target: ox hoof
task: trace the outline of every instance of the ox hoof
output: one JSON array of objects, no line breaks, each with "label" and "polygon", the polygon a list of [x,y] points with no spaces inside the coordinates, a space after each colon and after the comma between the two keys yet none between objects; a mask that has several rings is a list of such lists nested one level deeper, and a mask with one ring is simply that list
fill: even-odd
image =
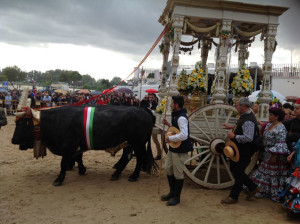
[{"label": "ox hoof", "polygon": [[62,182],[58,181],[54,181],[53,184],[53,186],[61,186],[62,184]]},{"label": "ox hoof", "polygon": [[85,175],[86,171],[86,168],[79,169],[79,173],[78,171],[79,175]]}]

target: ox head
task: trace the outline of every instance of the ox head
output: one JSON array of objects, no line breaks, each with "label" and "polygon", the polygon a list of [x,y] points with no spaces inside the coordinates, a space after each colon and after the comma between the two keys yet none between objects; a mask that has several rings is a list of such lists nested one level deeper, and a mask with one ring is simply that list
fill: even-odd
[{"label": "ox head", "polygon": [[34,129],[32,113],[29,109],[27,112],[22,112],[14,114],[17,116],[16,121],[16,126],[12,140],[12,144],[16,144],[19,145],[19,149],[22,150],[26,150],[29,148],[33,148],[34,139],[34,135],[33,130]]}]

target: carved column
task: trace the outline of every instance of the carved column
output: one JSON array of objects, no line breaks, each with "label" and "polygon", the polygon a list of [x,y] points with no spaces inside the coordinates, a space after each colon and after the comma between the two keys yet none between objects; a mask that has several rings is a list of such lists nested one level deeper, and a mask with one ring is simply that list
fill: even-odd
[{"label": "carved column", "polygon": [[215,90],[213,95],[214,101],[214,103],[224,103],[226,96],[225,84],[226,82],[226,71],[228,55],[228,51],[230,44],[230,40],[231,36],[230,31],[231,33],[231,20],[223,20],[222,24],[221,33],[219,39],[220,39],[219,44],[219,57],[217,61],[216,70],[216,79]]},{"label": "carved column", "polygon": [[263,76],[263,82],[262,89],[260,93],[258,98],[259,104],[259,120],[262,121],[268,121],[269,113],[268,108],[269,110],[269,104],[271,101],[270,83],[270,79],[272,72],[272,57],[275,50],[275,44],[276,40],[275,38],[277,31],[277,26],[279,25],[273,24],[269,24],[266,31],[265,30],[264,49],[264,55]]},{"label": "carved column", "polygon": [[175,16],[174,19],[173,25],[174,31],[174,35],[173,52],[171,69],[170,80],[170,96],[174,96],[179,94],[177,90],[177,69],[179,65],[179,51],[181,38],[183,25],[184,21],[184,17],[182,16]]},{"label": "carved column", "polygon": [[169,93],[170,97],[168,99],[167,110],[167,114],[171,114],[170,108],[171,100],[172,96],[180,95],[177,89],[177,69],[179,65],[179,51],[183,26],[184,21],[184,17],[182,16],[175,15],[173,18],[173,25],[172,25],[174,29],[174,41],[172,46],[173,48],[173,52],[171,64],[171,70],[169,86],[170,85]]},{"label": "carved column", "polygon": [[248,43],[244,43],[241,41],[240,45],[239,43],[238,58],[238,63],[239,69],[244,63],[245,65],[246,58],[247,60],[249,55],[248,48]]},{"label": "carved column", "polygon": [[202,68],[205,69],[206,69],[207,65],[207,61],[209,50],[211,49],[211,45],[212,41],[211,39],[204,39],[202,43],[201,54],[201,58]]},{"label": "carved column", "polygon": [[163,99],[167,94],[166,80],[166,76],[168,69],[168,62],[170,46],[170,41],[169,34],[168,32],[164,35],[162,43],[164,47],[163,48],[161,54],[162,52],[163,57],[162,72],[161,83],[160,87],[158,91],[159,92],[158,94],[160,97],[160,99]]}]

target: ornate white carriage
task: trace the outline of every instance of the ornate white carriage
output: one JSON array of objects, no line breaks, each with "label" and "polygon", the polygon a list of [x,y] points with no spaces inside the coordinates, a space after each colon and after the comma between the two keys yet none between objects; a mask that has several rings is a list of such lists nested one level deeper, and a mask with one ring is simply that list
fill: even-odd
[{"label": "ornate white carriage", "polygon": [[[234,179],[230,171],[228,159],[224,156],[223,151],[220,147],[226,141],[227,131],[222,128],[222,124],[234,124],[237,120],[237,112],[235,107],[225,104],[229,76],[226,72],[228,65],[230,51],[234,44],[238,53],[238,59],[239,65],[243,65],[249,54],[248,48],[254,40],[255,35],[261,34],[261,38],[264,42],[263,84],[261,93],[259,96],[259,114],[258,119],[265,122],[268,118],[268,107],[271,100],[270,91],[270,78],[272,70],[272,56],[276,48],[277,43],[275,37],[277,32],[278,20],[280,15],[285,12],[288,8],[282,7],[248,4],[231,1],[183,0],[168,0],[167,4],[159,20],[164,26],[168,23],[173,33],[170,39],[169,33],[165,33],[162,43],[163,49],[162,82],[159,91],[159,96],[163,98],[168,95],[169,89],[169,96],[178,95],[177,86],[177,69],[179,65],[179,59],[180,45],[189,45],[181,40],[183,35],[190,35],[197,40],[190,42],[191,45],[198,42],[201,47],[201,55],[202,67],[205,71],[208,54],[212,44],[216,44],[216,51],[215,58],[216,62],[215,77],[215,90],[213,94],[214,104],[198,108],[189,115],[190,131],[190,136],[194,142],[194,150],[190,155],[189,159],[185,162],[186,167],[184,172],[193,182],[204,187],[211,188],[225,188],[234,184]],[[170,46],[172,46],[171,70],[169,87],[166,86],[166,77]],[[252,161],[246,169],[246,173],[250,172],[256,163],[258,154],[257,153],[252,157]],[[162,131],[163,126],[161,122],[163,114],[158,115],[156,126]],[[170,119],[170,111],[167,111],[167,119]],[[170,103],[171,97],[168,100]]]}]

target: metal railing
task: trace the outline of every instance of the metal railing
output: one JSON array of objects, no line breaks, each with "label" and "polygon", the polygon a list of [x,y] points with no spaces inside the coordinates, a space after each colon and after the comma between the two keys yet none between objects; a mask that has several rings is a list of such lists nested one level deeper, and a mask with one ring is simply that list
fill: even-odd
[{"label": "metal railing", "polygon": [[[17,107],[19,103],[19,100],[4,100],[0,99],[0,107],[4,108],[6,115],[10,115],[17,112]],[[36,100],[34,109],[35,108],[36,109],[49,106],[53,107],[54,106],[59,106],[66,105],[69,103],[67,102],[58,102],[56,103],[52,101],[40,101]]]}]

